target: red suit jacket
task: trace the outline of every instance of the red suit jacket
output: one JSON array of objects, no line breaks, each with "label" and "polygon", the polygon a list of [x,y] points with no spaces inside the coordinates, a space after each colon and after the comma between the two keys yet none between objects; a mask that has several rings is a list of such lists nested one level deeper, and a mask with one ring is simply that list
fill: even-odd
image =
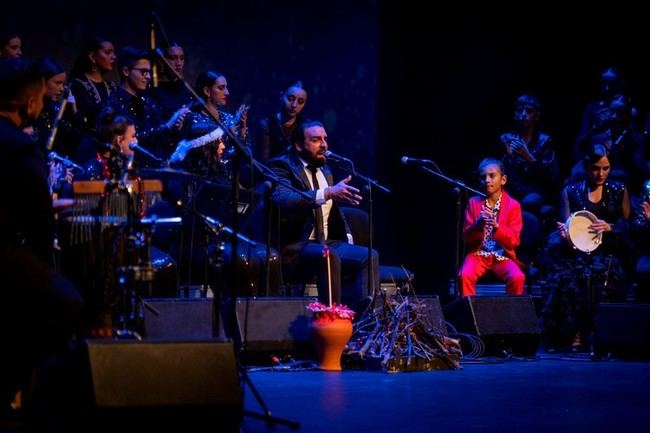
[{"label": "red suit jacket", "polygon": [[[509,195],[503,189],[498,222],[499,228],[493,232],[493,237],[504,250],[506,256],[522,267],[525,266],[517,259],[515,250],[520,243],[520,236],[522,228],[522,213],[520,203]],[[469,200],[465,214],[465,221],[463,233],[463,238],[468,246],[470,253],[478,251],[482,243],[483,237],[483,226],[476,223],[480,215],[485,199],[478,196],[474,196]]]}]

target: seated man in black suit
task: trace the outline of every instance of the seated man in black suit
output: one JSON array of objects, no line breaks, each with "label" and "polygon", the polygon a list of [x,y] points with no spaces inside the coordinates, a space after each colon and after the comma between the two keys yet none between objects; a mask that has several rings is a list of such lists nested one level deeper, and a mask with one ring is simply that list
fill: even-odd
[{"label": "seated man in black suit", "polygon": [[[369,295],[368,266],[368,248],[354,245],[347,223],[337,203],[358,205],[362,199],[358,190],[349,184],[351,175],[335,184],[324,153],[328,150],[328,138],[323,124],[315,121],[306,121],[297,127],[292,137],[293,147],[289,153],[269,161],[269,165],[283,182],[309,194],[309,199],[281,184],[276,185],[273,195],[273,203],[279,207],[281,220],[276,234],[281,251],[283,265],[289,281],[306,282],[309,277],[318,274],[318,286],[319,300],[326,304],[330,299],[330,285],[332,302],[337,303],[343,302],[351,305]],[[373,287],[378,289],[378,253],[372,251],[372,273]],[[353,275],[350,287],[342,287],[342,271],[347,275]],[[324,250],[329,250],[329,268],[325,257]]]}]

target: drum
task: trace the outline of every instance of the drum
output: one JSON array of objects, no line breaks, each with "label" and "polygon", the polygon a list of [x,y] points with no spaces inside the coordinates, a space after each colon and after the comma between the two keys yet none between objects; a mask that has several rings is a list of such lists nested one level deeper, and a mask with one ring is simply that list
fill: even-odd
[{"label": "drum", "polygon": [[602,241],[602,233],[594,234],[589,228],[597,219],[596,215],[586,210],[583,210],[572,213],[565,223],[565,227],[568,235],[569,240],[575,249],[579,250],[588,254],[597,249],[600,245]]}]

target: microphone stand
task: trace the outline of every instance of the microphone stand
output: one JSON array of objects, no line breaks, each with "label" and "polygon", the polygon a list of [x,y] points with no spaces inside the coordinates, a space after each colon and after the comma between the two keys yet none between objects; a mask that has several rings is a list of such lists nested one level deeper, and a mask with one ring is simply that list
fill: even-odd
[{"label": "microphone stand", "polygon": [[[373,226],[373,205],[372,190],[373,186],[385,193],[391,193],[391,190],[372,179],[360,173],[355,170],[354,163],[350,160],[338,161],[334,159],[330,160],[336,165],[343,170],[367,183],[368,197],[368,250],[367,254],[368,268],[368,279],[369,291],[372,295],[372,299],[369,308],[373,307],[376,296],[377,290],[373,276],[372,256],[374,231]],[[379,272],[379,268],[375,271]]]},{"label": "microphone stand", "polygon": [[454,267],[455,271],[454,278],[454,297],[459,297],[459,278],[458,274],[460,269],[461,251],[461,242],[460,242],[462,230],[462,196],[463,192],[459,187],[454,187],[453,192],[455,196],[455,263]]},{"label": "microphone stand", "polygon": [[156,162],[160,167],[164,168],[170,166],[168,161],[158,157],[148,150],[141,146],[136,143],[135,144],[131,143],[129,147],[134,153],[138,153],[143,155]]},{"label": "microphone stand", "polygon": [[264,203],[264,222],[265,244],[265,255],[264,278],[264,290],[265,296],[270,296],[270,265],[271,243],[271,230],[272,218],[271,205],[272,207],[271,196],[272,185],[268,182],[264,182],[264,193],[263,197]]},{"label": "microphone stand", "polygon": [[[156,47],[156,26],[153,20],[149,24],[149,39],[150,49],[155,51]],[[157,89],[158,85],[158,66],[156,62],[152,62],[152,71],[151,75],[152,81],[152,86]]]},{"label": "microphone stand", "polygon": [[453,190],[455,191],[456,201],[455,248],[455,262],[454,285],[454,297],[458,297],[460,293],[458,279],[458,275],[460,268],[460,246],[462,221],[461,196],[462,192],[470,191],[482,197],[487,197],[484,193],[468,186],[459,180],[453,179],[443,174],[436,164],[434,164],[436,171],[424,166],[417,166],[422,170],[437,177],[442,179],[455,186]]},{"label": "microphone stand", "polygon": [[54,142],[58,133],[59,125],[62,119],[68,102],[69,91],[67,88],[63,95],[63,99],[62,99],[49,136],[46,142],[46,148],[49,153],[53,148]]},{"label": "microphone stand", "polygon": [[[271,169],[256,161],[237,136],[231,129],[226,127],[221,120],[210,111],[204,99],[200,97],[184,78],[173,67],[159,48],[153,51],[164,63],[170,72],[179,80],[206,112],[231,140],[237,152],[233,159],[232,210],[232,229],[234,234],[231,238],[231,253],[234,267],[236,263],[238,241],[238,210],[239,184],[239,168],[238,155],[244,155],[252,166],[256,168],[262,175],[300,194],[307,199],[311,198],[309,194],[298,189],[278,178]],[[241,380],[247,384],[263,411],[261,415],[244,409],[244,415],[265,420],[268,425],[282,424],[294,429],[299,429],[300,423],[294,421],[273,416],[255,387],[250,378],[238,359],[237,364]],[[237,287],[233,284],[230,307],[231,329],[237,329],[236,305]],[[241,347],[241,342],[235,351],[239,356]],[[218,311],[217,296],[215,296],[215,311]],[[232,281],[236,280],[233,275]]]}]

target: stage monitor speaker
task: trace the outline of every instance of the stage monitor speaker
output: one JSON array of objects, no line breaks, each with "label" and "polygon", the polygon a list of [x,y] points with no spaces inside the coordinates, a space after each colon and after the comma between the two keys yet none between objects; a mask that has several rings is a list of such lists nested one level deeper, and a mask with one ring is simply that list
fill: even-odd
[{"label": "stage monitor speaker", "polygon": [[87,431],[133,431],[137,428],[143,431],[237,431],[243,413],[242,396],[232,342],[166,342],[104,341],[88,341],[87,352],[93,406],[85,419]]},{"label": "stage monitor speaker", "polygon": [[218,334],[223,326],[214,327],[213,304],[213,299],[205,298],[191,299],[169,298],[145,298],[144,303],[144,338],[148,340],[208,340],[214,337],[215,329]]},{"label": "stage monitor speaker", "polygon": [[596,317],[595,350],[599,353],[612,353],[614,357],[629,358],[639,358],[646,359],[650,358],[650,304],[606,303],[600,303]]},{"label": "stage monitor speaker", "polygon": [[236,327],[235,334],[231,336],[241,341],[243,350],[242,357],[245,362],[270,362],[270,355],[282,356],[291,355],[295,358],[312,359],[314,354],[310,336],[310,326],[311,316],[306,307],[318,298],[306,297],[267,297],[265,298],[237,298],[236,305]]},{"label": "stage monitor speaker", "polygon": [[531,356],[537,352],[541,336],[541,332],[532,298],[528,296],[476,296],[458,298],[445,306],[444,313],[447,320],[455,327],[458,332],[471,334],[480,338],[485,344],[485,354],[492,355],[502,355],[506,353],[510,353],[520,356]]}]

